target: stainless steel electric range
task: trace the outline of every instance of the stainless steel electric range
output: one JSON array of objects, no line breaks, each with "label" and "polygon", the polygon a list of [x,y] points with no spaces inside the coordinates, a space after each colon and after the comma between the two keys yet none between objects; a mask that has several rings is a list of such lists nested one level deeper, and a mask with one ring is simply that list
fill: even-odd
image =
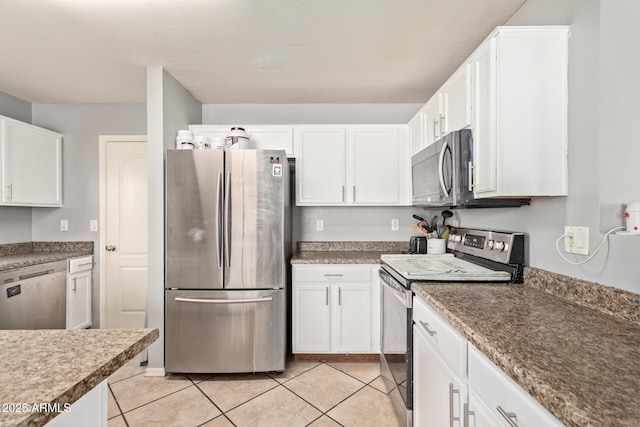
[{"label": "stainless steel electric range", "polygon": [[382,267],[379,271],[381,282],[381,367],[383,380],[390,391],[394,408],[402,425],[412,426],[413,393],[412,380],[413,345],[412,330],[412,294],[410,287],[413,282],[501,282],[522,283],[522,278],[525,253],[525,235],[520,233],[454,228],[449,235],[447,242],[447,253],[438,255],[382,255]]}]

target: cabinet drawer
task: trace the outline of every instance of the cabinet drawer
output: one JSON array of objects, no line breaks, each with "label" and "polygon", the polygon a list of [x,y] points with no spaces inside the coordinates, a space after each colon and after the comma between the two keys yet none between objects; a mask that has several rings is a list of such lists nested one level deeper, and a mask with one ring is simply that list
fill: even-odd
[{"label": "cabinet drawer", "polygon": [[563,424],[538,402],[474,347],[469,344],[469,387],[482,399],[483,403],[496,419],[500,420],[506,426],[510,425],[506,418],[510,417],[520,427],[553,426],[562,426]]},{"label": "cabinet drawer", "polygon": [[413,301],[413,319],[416,328],[420,328],[424,331],[430,345],[437,351],[439,355],[449,366],[455,374],[466,379],[466,340],[441,318],[438,314],[419,298],[414,296]]},{"label": "cabinet drawer", "polygon": [[311,266],[293,266],[293,282],[371,282],[371,270],[370,266],[338,266],[332,265],[324,266],[315,265]]},{"label": "cabinet drawer", "polygon": [[87,256],[85,257],[76,258],[68,260],[68,272],[71,274],[82,271],[89,270],[93,268],[93,256]]}]

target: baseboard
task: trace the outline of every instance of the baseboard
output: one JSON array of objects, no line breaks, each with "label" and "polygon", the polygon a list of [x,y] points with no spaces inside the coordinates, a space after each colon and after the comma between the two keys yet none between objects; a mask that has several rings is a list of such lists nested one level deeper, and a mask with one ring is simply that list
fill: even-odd
[{"label": "baseboard", "polygon": [[380,354],[293,354],[293,358],[296,360],[319,360],[333,362],[380,362]]},{"label": "baseboard", "polygon": [[167,374],[165,374],[165,369],[163,368],[151,368],[147,367],[145,371],[145,372],[144,376],[149,377],[163,377]]}]

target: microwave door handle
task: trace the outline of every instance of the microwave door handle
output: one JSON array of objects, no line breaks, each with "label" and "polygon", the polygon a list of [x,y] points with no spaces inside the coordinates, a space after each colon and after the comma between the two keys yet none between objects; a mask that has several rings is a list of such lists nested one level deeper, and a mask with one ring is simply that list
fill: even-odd
[{"label": "microwave door handle", "polygon": [[440,152],[438,166],[438,173],[440,185],[445,197],[450,197],[450,191],[447,190],[444,180],[444,169],[443,171],[444,163],[444,157],[448,147],[449,147],[449,141],[445,139]]}]

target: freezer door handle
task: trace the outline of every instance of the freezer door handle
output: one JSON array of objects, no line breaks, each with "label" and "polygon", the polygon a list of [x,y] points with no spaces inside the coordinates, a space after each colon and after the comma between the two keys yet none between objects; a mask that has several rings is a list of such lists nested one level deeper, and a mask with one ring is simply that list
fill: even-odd
[{"label": "freezer door handle", "polygon": [[177,297],[173,299],[178,302],[196,303],[211,304],[229,304],[248,303],[269,302],[273,300],[272,296],[267,297],[258,298],[236,299],[210,299],[188,298]]},{"label": "freezer door handle", "polygon": [[231,217],[231,173],[227,173],[226,185],[225,196],[224,219],[225,223],[224,242],[225,252],[225,256],[227,268],[230,268],[230,261],[231,243],[230,239]]},{"label": "freezer door handle", "polygon": [[216,205],[217,209],[216,214],[216,239],[218,252],[217,263],[219,269],[223,268],[222,263],[223,252],[222,243],[222,226],[221,219],[222,215],[221,210],[221,204],[220,202],[222,190],[222,180],[223,174],[219,172],[217,177],[216,194]]}]

